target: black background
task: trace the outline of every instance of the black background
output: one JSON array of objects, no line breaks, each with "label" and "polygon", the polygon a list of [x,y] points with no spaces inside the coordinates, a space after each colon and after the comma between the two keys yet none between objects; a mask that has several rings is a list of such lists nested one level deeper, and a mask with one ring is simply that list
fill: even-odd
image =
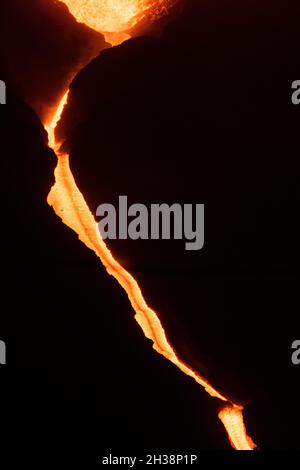
[{"label": "black background", "polygon": [[[70,101],[58,131],[71,155],[71,169],[94,214],[101,202],[116,203],[119,195],[128,194],[129,202],[206,203],[205,248],[199,252],[185,252],[183,241],[125,241],[109,243],[117,259],[139,280],[147,301],[158,313],[171,341],[181,358],[209,379],[213,385],[245,407],[247,430],[261,449],[290,449],[299,447],[299,368],[291,364],[291,343],[299,337],[299,109],[291,104],[291,83],[299,77],[299,6],[267,1],[186,1],[159,37],[139,37],[104,52],[85,67],[72,83]],[[8,105],[0,107],[4,122],[1,126],[2,226],[2,299],[0,337],[7,342],[7,367],[1,367],[1,444],[5,447],[98,447],[102,449],[230,449],[230,445],[217,414],[221,403],[209,397],[200,387],[151,349],[139,328],[125,293],[78,238],[60,222],[45,201],[53,180],[56,157],[47,147],[47,138],[41,123],[50,104],[60,98],[67,77],[108,45],[101,36],[74,22],[65,9],[49,0],[2,2],[1,77],[8,85]]]}]

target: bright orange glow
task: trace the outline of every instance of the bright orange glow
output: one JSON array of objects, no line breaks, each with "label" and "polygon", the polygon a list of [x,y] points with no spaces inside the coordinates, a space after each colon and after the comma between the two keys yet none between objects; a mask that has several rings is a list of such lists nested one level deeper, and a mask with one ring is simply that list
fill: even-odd
[{"label": "bright orange glow", "polygon": [[[59,150],[60,145],[55,138],[55,130],[67,103],[69,91],[67,91],[62,98],[51,119],[45,124],[45,128],[48,133],[49,145],[57,155],[58,161],[55,171],[55,183],[48,196],[48,202],[53,208],[55,212],[67,226],[77,233],[80,240],[95,253],[105,267],[108,273],[114,277],[126,292],[135,314],[135,318],[145,336],[153,342],[153,348],[199,384],[213,397],[227,403],[218,415],[221,420],[229,436],[230,442],[236,450],[250,450],[256,447],[252,440],[247,434],[243,418],[242,407],[236,405],[210,385],[208,381],[179,359],[168,340],[157,313],[147,305],[140,288],[133,276],[122,267],[114,257],[100,236],[96,222],[83,196],[77,186],[69,166],[69,156]],[[92,28],[100,32],[110,32],[110,44],[118,44],[130,36],[126,32],[146,15],[155,6],[154,14],[158,16],[166,6],[174,4],[176,0],[62,0],[69,8],[71,12],[79,22],[83,22]]]},{"label": "bright orange glow", "polygon": [[205,388],[208,393],[212,396],[220,399],[226,402],[226,398],[212,387],[208,382],[178,359],[175,352],[167,340],[165,332],[157,315],[147,304],[144,299],[138,284],[134,278],[116,261],[100,236],[96,222],[76,184],[70,169],[68,155],[64,154],[59,156],[58,163],[55,172],[55,178],[56,182],[48,197],[48,202],[65,224],[76,232],[83,243],[88,247],[93,250],[100,259],[109,274],[113,276],[125,290],[129,298],[131,304],[135,312],[135,318],[147,338],[153,341],[153,346],[155,350],[164,356],[197,382]]},{"label": "bright orange glow", "polygon": [[247,434],[244,422],[243,420],[242,407],[234,406],[227,406],[220,411],[219,416],[225,428],[228,433],[229,439],[233,447],[238,450],[252,450],[256,447],[253,441]]},{"label": "bright orange glow", "polygon": [[71,14],[75,17],[77,21],[85,24],[96,31],[103,33],[121,33],[126,32],[147,16],[152,17],[157,17],[164,13],[166,9],[170,4],[174,4],[174,0],[60,0],[67,5]]},{"label": "bright orange glow", "polygon": [[[55,172],[55,183],[48,196],[48,202],[53,208],[55,212],[67,226],[76,232],[83,243],[95,253],[105,267],[108,273],[116,279],[126,292],[135,313],[135,318],[145,336],[153,342],[153,348],[174,364],[184,373],[192,378],[212,396],[226,402],[230,401],[207,382],[208,381],[179,359],[168,341],[163,327],[155,311],[148,306],[137,282],[130,273],[125,270],[116,260],[100,236],[96,222],[86,203],[84,198],[77,186],[69,166],[69,155],[58,152],[59,145],[55,140],[55,129],[67,101],[68,91],[63,97],[51,122],[50,126],[45,126],[49,136],[49,145],[57,154],[58,162]],[[255,444],[247,435],[243,420],[242,407],[232,404],[232,406],[225,405],[219,416],[228,433],[230,441],[236,450],[249,450],[255,448]]]},{"label": "bright orange glow", "polygon": [[45,130],[46,130],[48,134],[49,146],[54,150],[58,149],[55,140],[55,130],[60,119],[64,108],[67,103],[69,93],[68,89],[66,93],[65,93],[60,101],[58,106],[53,116],[50,120],[49,124],[45,124]]}]

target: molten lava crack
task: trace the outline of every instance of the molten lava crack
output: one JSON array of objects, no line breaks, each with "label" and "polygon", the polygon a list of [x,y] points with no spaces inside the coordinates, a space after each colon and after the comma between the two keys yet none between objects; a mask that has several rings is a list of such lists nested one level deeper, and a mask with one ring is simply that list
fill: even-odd
[{"label": "molten lava crack", "polygon": [[[115,259],[99,234],[96,222],[83,196],[77,186],[69,166],[69,156],[59,150],[60,145],[55,141],[55,130],[67,102],[69,91],[65,92],[51,120],[45,126],[49,139],[49,145],[57,155],[58,160],[55,172],[55,183],[48,196],[48,202],[64,223],[78,234],[80,240],[98,256],[108,272],[116,279],[126,292],[135,313],[135,319],[143,331],[145,336],[153,342],[153,348],[199,384],[213,397],[217,398],[224,402],[228,402],[219,414],[221,420],[229,436],[230,442],[236,450],[250,450],[255,448],[255,444],[247,434],[243,419],[242,408],[234,404],[230,404],[228,399],[220,393],[196,372],[178,358],[174,350],[168,341],[163,327],[157,314],[147,305],[137,281]],[[159,11],[173,2],[168,0],[63,0],[77,20],[101,32],[123,33],[140,20],[149,11],[155,6]],[[119,41],[125,39],[121,34]]]}]

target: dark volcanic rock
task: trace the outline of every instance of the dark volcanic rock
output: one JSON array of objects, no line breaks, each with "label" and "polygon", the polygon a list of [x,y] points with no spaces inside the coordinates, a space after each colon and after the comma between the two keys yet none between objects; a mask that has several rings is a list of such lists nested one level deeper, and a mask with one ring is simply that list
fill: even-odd
[{"label": "dark volcanic rock", "polygon": [[[300,65],[297,54],[299,5],[287,10],[271,2],[188,1],[182,15],[168,27],[162,38],[140,38],[131,40],[114,49],[105,51],[80,73],[73,83],[70,101],[60,128],[60,134],[66,138],[66,147],[71,149],[71,166],[77,182],[94,213],[101,202],[117,203],[118,195],[128,195],[129,203],[190,202],[206,204],[206,243],[201,252],[186,252],[182,242],[154,241],[111,241],[109,245],[118,259],[137,276],[151,305],[158,310],[170,337],[183,358],[205,374],[237,400],[254,402],[268,407],[268,419],[275,422],[259,437],[270,446],[293,446],[293,433],[284,434],[294,410],[299,382],[294,368],[290,367],[290,346],[295,335],[299,305],[295,275],[299,268],[299,226],[296,216],[299,206],[299,167],[298,110],[291,105],[291,81],[300,75]],[[286,424],[280,432],[276,427],[276,407],[286,405],[288,401],[292,407],[280,417]]]},{"label": "dark volcanic rock", "polygon": [[49,111],[61,97],[73,76],[87,63],[103,49],[108,46],[102,35],[75,21],[63,3],[51,0],[1,0],[0,28],[1,52],[0,60],[4,75],[0,78],[6,80],[15,94],[28,103],[37,113],[42,120],[48,115]]},{"label": "dark volcanic rock", "polygon": [[[299,78],[298,43],[299,5],[286,11],[272,2],[189,0],[181,16],[169,26],[162,38],[138,38],[103,53],[76,78],[60,132],[71,151],[71,164],[76,179],[94,212],[100,202],[117,202],[118,195],[127,194],[130,202],[200,202],[206,204],[206,240],[204,249],[197,253],[186,252],[182,242],[121,241],[108,243],[116,256],[139,279],[147,300],[157,311],[180,356],[238,401],[248,401],[249,432],[261,447],[282,448],[298,446],[299,396],[299,373],[290,360],[290,347],[299,330],[299,265],[298,110],[290,104],[290,81]],[[46,136],[37,117],[25,104],[9,95],[9,105],[1,108],[6,123],[2,139],[3,239],[3,284],[5,312],[1,317],[1,337],[7,341],[10,356],[7,381],[1,390],[4,407],[1,443],[46,446],[97,446],[118,447],[205,448],[229,446],[217,416],[218,403],[151,349],[134,320],[126,295],[95,258],[58,219],[45,202],[53,177],[55,155],[45,146]],[[2,63],[6,78],[15,93],[33,106],[41,117],[60,94],[69,72],[96,52],[99,36],[72,22],[64,7],[44,1],[19,3],[24,10],[18,18],[15,13],[17,2],[1,2],[7,9]]]},{"label": "dark volcanic rock", "polygon": [[46,135],[36,115],[8,91],[8,105],[0,108],[5,124],[1,129],[2,156],[1,165],[2,213],[1,248],[2,288],[1,339],[7,343],[7,366],[1,367],[1,402],[5,405],[2,412],[0,438],[2,447],[27,448],[112,448],[119,449],[124,446],[134,449],[155,448],[228,448],[229,444],[217,418],[219,403],[214,401],[192,381],[154,351],[139,329],[126,296],[114,279],[108,275],[92,252],[85,247],[71,230],[64,226],[45,201],[52,183],[56,157],[46,146]]}]

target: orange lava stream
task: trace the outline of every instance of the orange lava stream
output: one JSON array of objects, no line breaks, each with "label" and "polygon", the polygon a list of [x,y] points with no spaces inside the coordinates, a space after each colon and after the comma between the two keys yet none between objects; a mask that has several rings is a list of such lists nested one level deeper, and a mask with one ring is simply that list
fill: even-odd
[{"label": "orange lava stream", "polygon": [[[116,279],[126,292],[129,298],[131,304],[136,314],[135,318],[147,338],[152,340],[154,349],[164,356],[178,367],[186,374],[193,378],[198,383],[203,386],[210,395],[224,401],[228,399],[214,389],[208,382],[178,359],[175,352],[167,340],[165,332],[157,315],[147,304],[144,298],[137,282],[114,258],[105,243],[100,236],[97,224],[83,197],[76,184],[69,165],[69,156],[64,153],[59,153],[58,146],[54,140],[54,145],[51,145],[50,140],[53,136],[52,132],[55,127],[54,121],[48,128],[50,128],[49,141],[49,146],[55,150],[58,158],[58,162],[55,172],[55,183],[48,196],[48,202],[54,209],[56,213],[66,225],[75,231],[78,235],[80,240],[98,256],[108,272]],[[63,96],[64,103],[66,104],[66,95]]]},{"label": "orange lava stream", "polygon": [[[58,161],[55,171],[55,183],[48,196],[48,203],[65,224],[77,233],[80,240],[98,256],[109,274],[116,279],[125,291],[135,312],[135,318],[147,338],[152,340],[154,349],[175,365],[183,372],[192,378],[200,385],[213,397],[229,403],[230,401],[213,387],[200,375],[179,359],[168,341],[163,327],[156,313],[147,305],[140,288],[134,277],[117,262],[100,236],[97,224],[82,194],[77,186],[69,166],[69,155],[59,152],[59,145],[55,140],[55,130],[67,101],[69,90],[64,95],[58,107],[50,124],[45,126],[49,136],[49,145],[56,153]],[[218,415],[223,423],[228,434],[231,443],[236,450],[250,450],[255,448],[255,444],[247,434],[243,420],[242,407],[232,404],[227,404]]]},{"label": "orange lava stream", "polygon": [[47,130],[49,147],[55,151],[59,150],[55,140],[55,130],[63,112],[64,108],[67,103],[69,93],[68,89],[60,101],[58,106],[49,124],[44,125],[46,132]]},{"label": "orange lava stream", "polygon": [[146,17],[157,17],[164,13],[169,6],[173,4],[177,0],[59,0],[66,4],[71,14],[75,17],[77,21],[85,24],[91,28],[101,33],[123,33],[129,30]]},{"label": "orange lava stream", "polygon": [[[227,403],[219,413],[219,417],[228,433],[231,444],[236,450],[253,450],[256,446],[247,434],[243,419],[242,408],[229,400],[208,383],[208,381],[179,359],[168,341],[163,327],[157,314],[147,305],[140,288],[133,276],[122,267],[114,257],[100,236],[97,224],[83,196],[77,186],[69,166],[69,156],[59,150],[60,145],[55,138],[55,130],[68,99],[69,89],[63,96],[52,117],[44,126],[48,134],[49,144],[56,154],[58,161],[55,171],[55,183],[48,196],[48,202],[55,212],[67,226],[76,232],[82,242],[89,248],[94,251],[105,267],[108,273],[114,277],[126,292],[135,313],[135,318],[147,338],[152,340],[154,349],[175,365],[188,376],[192,378],[200,385],[213,397]],[[170,5],[174,4],[177,0],[62,0],[77,20],[102,33],[109,33],[110,42],[116,44],[121,42],[129,36],[127,32],[144,17],[151,14],[158,16]]]},{"label": "orange lava stream", "polygon": [[256,446],[252,440],[247,434],[243,418],[242,409],[244,408],[236,406],[227,406],[221,410],[219,414],[219,417],[223,424],[227,432],[232,446],[237,450],[253,450]]}]

